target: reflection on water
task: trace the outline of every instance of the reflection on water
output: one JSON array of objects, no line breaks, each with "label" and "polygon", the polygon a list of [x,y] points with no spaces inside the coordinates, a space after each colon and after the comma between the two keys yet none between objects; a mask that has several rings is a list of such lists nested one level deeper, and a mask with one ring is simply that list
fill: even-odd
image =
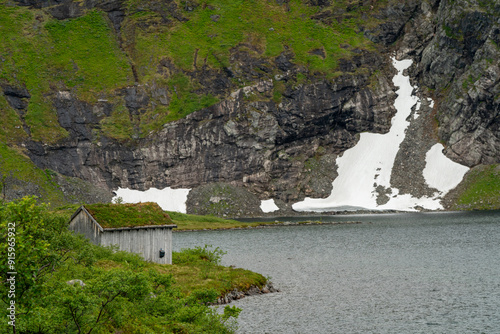
[{"label": "reflection on water", "polygon": [[363,224],[276,227],[264,229],[207,232],[177,233],[173,236],[175,249],[211,244],[227,251],[222,264],[246,268],[272,277],[275,286],[281,289],[280,293],[245,298],[232,304],[244,309],[239,318],[240,333],[500,333],[500,211],[471,213],[428,213],[321,217],[325,220],[363,221]]}]

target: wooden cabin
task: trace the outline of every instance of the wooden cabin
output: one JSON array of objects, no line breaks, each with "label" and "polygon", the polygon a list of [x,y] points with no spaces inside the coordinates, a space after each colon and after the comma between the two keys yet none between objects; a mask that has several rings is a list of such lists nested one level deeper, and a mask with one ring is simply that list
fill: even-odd
[{"label": "wooden cabin", "polygon": [[69,229],[86,237],[94,244],[104,246],[117,245],[120,250],[141,254],[145,260],[163,264],[172,264],[172,229],[177,227],[168,215],[155,203],[148,202],[135,204],[94,204],[81,206],[72,216],[69,223]]}]

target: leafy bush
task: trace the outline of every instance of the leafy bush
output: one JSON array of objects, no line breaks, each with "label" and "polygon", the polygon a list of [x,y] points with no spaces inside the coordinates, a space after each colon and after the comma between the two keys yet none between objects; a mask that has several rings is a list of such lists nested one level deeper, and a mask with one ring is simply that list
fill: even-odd
[{"label": "leafy bush", "polygon": [[181,252],[173,252],[173,261],[176,263],[181,263],[185,264],[194,263],[201,261],[207,261],[214,265],[220,265],[221,257],[227,253],[218,247],[211,249],[214,246],[210,245],[206,245],[203,247],[198,246],[192,249],[182,249]]}]

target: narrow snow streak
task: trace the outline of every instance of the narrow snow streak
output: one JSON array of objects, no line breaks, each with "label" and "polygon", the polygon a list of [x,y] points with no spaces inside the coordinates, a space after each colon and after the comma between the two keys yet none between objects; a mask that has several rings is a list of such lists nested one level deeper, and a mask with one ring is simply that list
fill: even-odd
[{"label": "narrow snow streak", "polygon": [[[411,60],[398,61],[393,58],[393,64],[398,72],[393,79],[393,83],[398,87],[395,103],[396,113],[392,119],[390,131],[386,134],[361,133],[359,142],[352,148],[344,152],[336,161],[338,168],[338,176],[332,184],[333,188],[330,197],[323,199],[306,198],[301,202],[296,203],[291,207],[297,211],[328,211],[356,209],[362,208],[372,210],[415,210],[416,205],[432,210],[442,209],[438,196],[449,190],[436,187],[441,192],[432,197],[415,198],[407,194],[399,195],[399,190],[390,186],[390,179],[396,155],[405,136],[405,131],[410,123],[406,120],[411,113],[412,107],[418,102],[418,98],[412,94],[413,88],[410,83],[409,78],[401,73],[411,65]],[[433,154],[429,168],[439,168],[439,173],[448,173],[448,165],[441,163],[436,163]],[[390,197],[387,203],[381,205],[377,205],[377,188],[384,192]],[[464,174],[451,176],[454,182],[446,182],[447,185],[460,182],[463,175]]]},{"label": "narrow snow streak", "polygon": [[279,207],[275,204],[274,199],[270,199],[266,200],[262,200],[261,203],[260,207],[261,209],[264,213],[268,213],[273,212],[279,210]]},{"label": "narrow snow streak", "polygon": [[124,203],[156,202],[163,210],[174,211],[182,213],[186,213],[186,205],[187,197],[191,189],[174,189],[167,187],[163,189],[151,188],[145,191],[134,190],[126,188],[120,188],[115,191],[116,195],[113,199],[114,200],[121,196]]}]

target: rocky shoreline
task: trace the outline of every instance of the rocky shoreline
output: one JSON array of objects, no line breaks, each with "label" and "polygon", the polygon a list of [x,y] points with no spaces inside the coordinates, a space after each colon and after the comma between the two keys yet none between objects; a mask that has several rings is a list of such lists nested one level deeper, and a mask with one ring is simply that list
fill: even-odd
[{"label": "rocky shoreline", "polygon": [[211,305],[223,305],[231,303],[231,301],[241,299],[247,296],[253,296],[265,294],[272,293],[280,292],[281,291],[273,286],[272,282],[268,282],[261,288],[257,287],[259,286],[252,285],[248,290],[244,291],[239,290],[235,289],[218,298],[216,302]]}]

